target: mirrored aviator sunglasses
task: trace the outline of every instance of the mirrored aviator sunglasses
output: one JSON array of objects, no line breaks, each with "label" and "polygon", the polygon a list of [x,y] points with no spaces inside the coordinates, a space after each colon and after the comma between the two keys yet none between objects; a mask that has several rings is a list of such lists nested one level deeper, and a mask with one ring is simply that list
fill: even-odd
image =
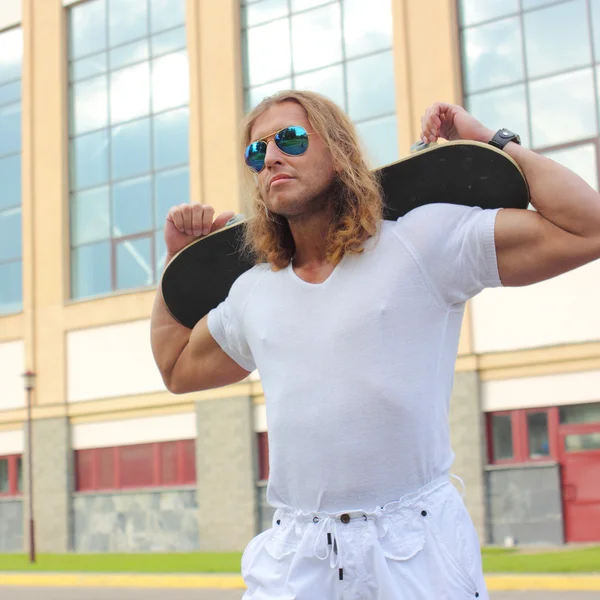
[{"label": "mirrored aviator sunglasses", "polygon": [[256,173],[261,172],[265,165],[265,161],[268,141],[272,138],[280,151],[289,156],[298,156],[303,154],[308,148],[308,138],[310,134],[301,126],[289,126],[249,144],[245,151],[245,162],[248,167]]}]

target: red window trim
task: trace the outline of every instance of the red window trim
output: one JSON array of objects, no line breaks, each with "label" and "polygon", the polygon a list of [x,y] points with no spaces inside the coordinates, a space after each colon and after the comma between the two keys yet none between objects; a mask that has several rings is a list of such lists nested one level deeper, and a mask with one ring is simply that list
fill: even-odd
[{"label": "red window trim", "polygon": [[269,449],[268,432],[257,432],[257,444],[258,466],[258,475],[259,481],[264,481],[268,480],[270,468],[269,463]]},{"label": "red window trim", "polygon": [[[537,407],[533,408],[498,411],[486,413],[486,425],[488,460],[489,465],[513,465],[527,463],[541,463],[559,460],[558,433],[558,407]],[[529,440],[527,422],[527,415],[533,413],[547,413],[549,447],[550,451],[550,456],[530,458],[529,453]],[[513,446],[513,456],[509,459],[495,460],[493,453],[492,420],[493,416],[501,416],[506,415],[511,417],[512,438]]]},{"label": "red window trim", "polygon": [[9,455],[0,456],[0,460],[8,460],[8,479],[9,487],[8,492],[0,492],[0,497],[8,497],[21,496],[22,492],[18,490],[17,463],[17,459],[22,458],[22,454],[15,454]]},{"label": "red window trim", "polygon": [[[165,488],[196,484],[196,478],[195,451],[191,454],[193,462],[185,460],[190,452],[186,452],[186,445],[195,443],[195,439],[176,440],[177,458],[177,469],[176,480],[168,483],[161,481],[161,447],[165,444],[172,444],[174,441],[122,446],[117,446],[109,448],[99,448],[75,450],[75,492],[92,492],[96,491],[149,488]],[[121,459],[121,453],[124,448],[130,448],[137,446],[151,446],[151,460],[152,482],[142,485],[123,484],[123,467]],[[112,449],[112,480],[111,485],[100,484],[99,471],[100,462],[99,458],[101,450],[105,452]],[[84,454],[91,456],[91,463],[90,484],[83,487],[78,458]],[[193,478],[185,475],[193,472]]]}]

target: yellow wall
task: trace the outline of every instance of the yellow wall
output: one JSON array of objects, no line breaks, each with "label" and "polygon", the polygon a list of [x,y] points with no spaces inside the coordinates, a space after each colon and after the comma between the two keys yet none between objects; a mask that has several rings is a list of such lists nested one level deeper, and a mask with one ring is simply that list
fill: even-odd
[{"label": "yellow wall", "polygon": [[[125,293],[95,300],[71,301],[68,293],[69,281],[67,126],[66,13],[59,0],[23,0],[24,57],[23,74],[23,257],[24,313],[0,318],[0,342],[24,338],[26,347],[25,366],[37,373],[37,389],[34,395],[37,417],[67,414],[77,419],[98,419],[122,410],[127,416],[164,410],[164,406],[187,407],[192,400],[248,393],[261,397],[260,384],[246,382],[232,389],[175,397],[165,392],[91,401],[71,406],[66,405],[66,333],[72,330],[149,318],[155,290]],[[237,145],[237,125],[242,115],[242,88],[238,0],[187,0],[187,33],[190,73],[190,176],[192,200],[212,204],[219,210],[244,210],[239,196],[240,168]],[[404,156],[419,135],[421,114],[433,101],[462,102],[455,7],[454,0],[436,0],[434,11],[430,0],[393,0],[394,48],[400,154]],[[578,368],[596,368],[600,350],[596,345],[535,351],[519,351],[496,355],[473,356],[470,314],[467,310],[459,352],[458,370],[480,369],[487,378],[520,376],[536,369],[537,360],[552,365],[554,372]],[[0,427],[23,420],[24,410],[0,411]]]}]

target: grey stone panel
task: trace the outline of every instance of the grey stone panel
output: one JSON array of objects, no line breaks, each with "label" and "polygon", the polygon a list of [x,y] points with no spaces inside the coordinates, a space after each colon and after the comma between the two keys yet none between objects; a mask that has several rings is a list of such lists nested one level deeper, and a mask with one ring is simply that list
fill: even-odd
[{"label": "grey stone panel", "polygon": [[490,542],[494,544],[503,544],[506,536],[514,538],[517,544],[564,544],[564,526],[559,464],[546,464],[537,466],[508,467],[504,468],[494,467],[487,471],[487,495]]},{"label": "grey stone panel", "polygon": [[22,552],[25,550],[24,543],[24,514],[25,508],[23,500],[19,498],[0,499],[0,553],[9,553]]},{"label": "grey stone panel", "polygon": [[261,483],[257,489],[258,496],[259,528],[259,533],[272,527],[272,521],[275,509],[268,504],[266,499],[267,487]]},{"label": "grey stone panel", "polygon": [[196,499],[196,490],[192,488],[128,492],[104,494],[77,494],[74,499],[75,550],[82,553],[105,552],[149,552],[194,551],[200,549],[199,540],[198,515]]}]

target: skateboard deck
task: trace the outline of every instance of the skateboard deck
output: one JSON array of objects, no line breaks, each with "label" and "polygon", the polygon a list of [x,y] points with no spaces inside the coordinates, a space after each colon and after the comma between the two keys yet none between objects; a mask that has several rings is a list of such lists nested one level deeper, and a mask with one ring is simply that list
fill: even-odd
[{"label": "skateboard deck", "polygon": [[[499,208],[527,209],[530,197],[527,181],[517,163],[507,154],[487,144],[469,141],[456,141],[433,146],[420,143],[414,145],[415,152],[403,159],[378,169],[383,190],[385,219],[395,220],[417,207],[432,203],[445,203],[480,207],[488,209]],[[240,251],[243,229],[248,219],[238,216],[221,229],[191,243],[174,256],[164,270],[160,284],[162,295],[170,314],[182,325],[191,328],[212,309],[226,298],[235,280],[254,265],[242,256]]]}]

